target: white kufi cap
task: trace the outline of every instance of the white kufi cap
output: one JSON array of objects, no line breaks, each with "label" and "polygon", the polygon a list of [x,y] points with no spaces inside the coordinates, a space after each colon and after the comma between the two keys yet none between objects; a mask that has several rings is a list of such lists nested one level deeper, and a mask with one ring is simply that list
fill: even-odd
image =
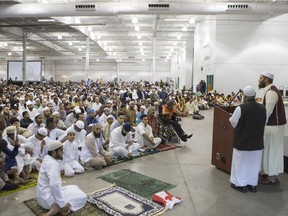
[{"label": "white kufi cap", "polygon": [[48,132],[46,128],[42,127],[37,130],[37,131],[40,135],[45,136],[49,135],[48,134]]},{"label": "white kufi cap", "polygon": [[262,75],[273,80],[274,79],[274,75],[272,73],[266,71],[262,72],[261,76]]},{"label": "white kufi cap", "polygon": [[63,146],[63,144],[59,141],[53,141],[47,144],[47,149],[48,151],[52,151],[57,149]]},{"label": "white kufi cap", "polygon": [[248,97],[252,97],[256,95],[255,88],[251,86],[246,86],[244,89],[243,94],[244,92],[244,95]]},{"label": "white kufi cap", "polygon": [[83,121],[78,120],[76,123],[76,126],[80,129],[84,129],[84,125],[85,126]]}]

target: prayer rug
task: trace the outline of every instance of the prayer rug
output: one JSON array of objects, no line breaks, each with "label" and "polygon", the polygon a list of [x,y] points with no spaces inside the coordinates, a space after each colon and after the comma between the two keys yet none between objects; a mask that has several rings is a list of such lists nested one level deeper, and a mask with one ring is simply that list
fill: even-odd
[{"label": "prayer rug", "polygon": [[106,212],[110,215],[117,216],[146,216],[159,215],[165,212],[166,209],[164,207],[157,204],[152,201],[138,195],[118,186],[113,187],[96,192],[88,197],[88,202],[95,204],[99,208]]},{"label": "prayer rug", "polygon": [[132,192],[146,198],[151,199],[153,194],[154,194],[161,191],[167,191],[177,186],[155,179],[130,170],[128,169],[123,169],[118,171],[98,177],[102,179],[111,183],[115,183],[116,185]]},{"label": "prayer rug", "polygon": [[156,147],[156,149],[160,151],[166,151],[174,149],[178,147],[178,146],[171,144],[162,144]]},{"label": "prayer rug", "polygon": [[[71,216],[107,216],[107,214],[88,202],[87,202],[85,206],[79,210],[68,215]],[[37,200],[38,199],[35,198],[24,201],[24,203],[35,215],[40,216],[46,213],[47,211],[48,210],[44,209],[38,205]],[[60,214],[58,214],[55,216],[60,216]]]},{"label": "prayer rug", "polygon": [[21,191],[26,189],[29,188],[33,187],[37,185],[38,174],[34,174],[36,173],[30,175],[34,176],[33,177],[33,178],[28,180],[27,183],[26,183],[22,185],[21,184],[18,186],[20,187],[14,190],[0,191],[0,197],[3,196],[14,193],[15,192]]}]

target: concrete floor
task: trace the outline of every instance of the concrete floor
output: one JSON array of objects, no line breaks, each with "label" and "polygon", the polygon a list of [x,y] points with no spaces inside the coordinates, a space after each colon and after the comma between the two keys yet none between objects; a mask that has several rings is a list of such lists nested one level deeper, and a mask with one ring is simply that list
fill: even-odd
[{"label": "concrete floor", "polygon": [[[182,144],[183,148],[151,155],[109,167],[99,171],[92,170],[69,179],[63,179],[66,184],[76,184],[86,193],[90,193],[96,190],[109,186],[111,184],[96,178],[96,177],[122,169],[129,169],[158,179],[178,186],[168,191],[177,196],[182,197],[185,201],[168,212],[164,215],[187,216],[262,216],[287,216],[288,208],[288,175],[283,173],[280,177],[280,183],[274,186],[269,186],[259,185],[257,194],[249,192],[245,194],[231,189],[228,174],[217,169],[211,163],[212,135],[213,109],[201,112],[205,115],[205,120],[194,120],[188,117],[182,119],[181,124],[187,133],[193,132],[194,136],[186,143]],[[26,216],[32,216],[33,214],[22,202],[25,200],[35,197],[35,187],[20,192],[11,194],[4,197],[0,197],[0,215],[7,216],[17,215]]]}]

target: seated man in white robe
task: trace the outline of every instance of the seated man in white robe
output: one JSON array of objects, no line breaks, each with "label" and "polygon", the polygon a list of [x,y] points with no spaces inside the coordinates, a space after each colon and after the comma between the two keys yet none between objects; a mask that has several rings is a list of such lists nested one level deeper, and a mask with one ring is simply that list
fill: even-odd
[{"label": "seated man in white robe", "polygon": [[29,152],[31,156],[30,158],[32,166],[32,168],[39,170],[43,159],[47,153],[47,148],[46,144],[47,140],[46,135],[47,137],[48,132],[46,128],[39,128],[37,132],[37,134],[32,136],[27,139],[27,143],[22,144],[21,146],[25,148],[26,152],[29,149],[33,149],[31,150],[33,151]]},{"label": "seated man in white robe", "polygon": [[80,209],[85,206],[87,198],[86,194],[83,192],[75,185],[62,186],[62,182],[60,172],[60,164],[58,160],[62,160],[63,154],[63,146],[61,142],[57,141],[53,141],[47,145],[48,155],[45,156],[41,168],[39,172],[38,180],[36,190],[38,204],[43,208],[49,210],[44,216],[48,216],[55,215],[59,213],[63,215],[67,215],[70,211],[74,212]]},{"label": "seated man in white robe", "polygon": [[148,116],[145,114],[143,114],[140,118],[141,122],[137,125],[136,129],[135,136],[134,140],[138,143],[140,144],[141,148],[146,147],[149,149],[153,149],[157,147],[161,142],[161,138],[157,137],[155,138],[153,135],[152,129],[150,125],[148,123]]},{"label": "seated man in white robe", "polygon": [[133,143],[131,131],[132,127],[130,123],[126,123],[114,129],[110,135],[109,146],[109,150],[111,154],[112,157],[118,158],[131,159],[136,156],[140,156],[138,151],[140,148],[140,144],[138,143]]}]

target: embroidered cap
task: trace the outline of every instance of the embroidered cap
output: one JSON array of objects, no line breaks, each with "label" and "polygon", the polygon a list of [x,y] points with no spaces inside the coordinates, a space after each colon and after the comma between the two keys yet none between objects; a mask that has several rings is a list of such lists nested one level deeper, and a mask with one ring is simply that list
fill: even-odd
[{"label": "embroidered cap", "polygon": [[123,125],[123,129],[127,132],[130,132],[132,127],[131,128],[131,124],[130,123],[126,123]]}]

